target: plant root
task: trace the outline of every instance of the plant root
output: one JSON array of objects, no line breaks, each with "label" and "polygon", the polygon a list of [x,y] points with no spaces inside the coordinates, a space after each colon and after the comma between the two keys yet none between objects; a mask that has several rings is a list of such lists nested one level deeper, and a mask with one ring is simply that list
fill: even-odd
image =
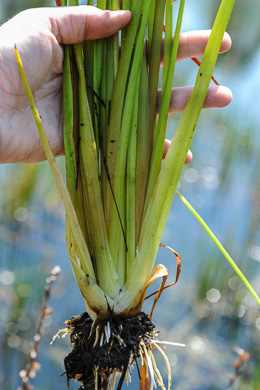
[{"label": "plant root", "polygon": [[159,333],[147,315],[142,312],[136,317],[125,319],[113,316],[113,314],[108,318],[104,320],[96,320],[94,323],[86,312],[79,316],[73,318],[66,323],[70,337],[72,350],[64,360],[68,384],[71,379],[81,382],[80,390],[121,390],[125,378],[127,383],[131,382],[131,372],[134,365],[140,357],[142,365],[146,364],[149,370],[151,380],[156,388],[156,383],[163,389],[165,389],[162,379],[155,362],[151,349],[156,347],[157,337]]}]

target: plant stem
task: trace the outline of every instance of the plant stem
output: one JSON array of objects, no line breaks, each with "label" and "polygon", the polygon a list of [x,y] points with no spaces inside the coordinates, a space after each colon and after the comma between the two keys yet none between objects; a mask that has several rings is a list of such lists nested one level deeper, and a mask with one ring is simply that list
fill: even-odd
[{"label": "plant stem", "polygon": [[[127,87],[127,83],[133,50],[139,25],[143,2],[139,0],[133,0],[132,13],[131,21],[127,28],[127,30],[124,47],[123,46],[120,61],[113,89],[113,93],[111,101],[109,123],[107,135],[106,137],[107,141],[106,145],[107,167],[112,178],[114,176],[117,157],[117,153],[119,146],[119,142],[121,130],[121,125],[124,107],[125,97]],[[109,208],[111,203],[112,195],[110,190],[108,181],[107,180],[106,197],[107,210],[108,216],[110,212]]]},{"label": "plant stem", "polygon": [[[123,0],[122,9],[125,10],[131,10],[132,8],[132,4],[133,0]],[[121,51],[124,45],[126,36],[127,28],[124,28],[121,32]]]},{"label": "plant stem", "polygon": [[[127,89],[121,126],[121,130],[115,170],[114,175],[114,183],[113,187],[120,214],[121,214],[122,206],[121,208],[126,163],[127,151],[132,120],[135,96],[139,85],[139,71],[142,58],[144,37],[149,11],[151,0],[145,0],[144,5],[139,32],[136,44],[135,52]],[[108,231],[109,243],[112,257],[115,259],[118,251],[118,240],[120,233],[122,236],[122,229],[115,203],[112,201],[110,210]]]},{"label": "plant stem", "polygon": [[95,255],[95,261],[98,277],[98,281],[101,288],[109,295],[113,298],[114,292],[117,288],[117,282],[118,278],[113,264],[110,260],[111,255],[109,250],[106,227],[102,203],[99,179],[99,172],[95,140],[94,134],[92,126],[92,121],[89,109],[87,97],[86,86],[84,71],[84,65],[82,48],[81,44],[74,44],[75,57],[79,76],[79,105],[80,127],[80,150],[83,191],[90,227],[89,232]]},{"label": "plant stem", "polygon": [[179,180],[200,112],[202,108],[208,89],[210,81],[220,48],[223,36],[233,8],[235,0],[222,0],[205,52],[199,71],[194,88],[175,132],[170,146],[158,177],[145,214],[142,224],[138,248],[138,254],[133,262],[130,275],[127,281],[127,285],[131,286],[132,283],[141,286],[145,280],[145,276],[150,275],[157,254],[158,248],[170,208]]},{"label": "plant stem", "polygon": [[169,67],[171,53],[172,47],[173,17],[173,1],[171,0],[166,0],[165,24],[165,33],[164,48],[164,52],[163,73],[163,81],[162,88],[164,88],[168,71]]},{"label": "plant stem", "polygon": [[156,124],[157,104],[158,88],[159,72],[161,55],[162,39],[163,25],[165,4],[165,0],[156,1],[155,14],[154,19],[152,40],[149,53],[149,91],[150,103],[149,101],[150,109],[150,120],[151,140],[151,144],[153,141],[153,137],[155,122]]},{"label": "plant stem", "polygon": [[43,128],[40,116],[35,103],[34,98],[25,74],[21,58],[18,51],[16,47],[15,48],[16,56],[19,69],[21,76],[31,108],[39,133],[43,146],[45,153],[54,177],[61,197],[63,201],[64,207],[67,215],[69,219],[72,230],[80,255],[81,265],[84,272],[88,274],[94,282],[96,280],[93,268],[91,259],[78,221],[76,213],[66,186],[59,168],[52,151],[48,140]]},{"label": "plant stem", "polygon": [[150,164],[151,153],[150,144],[150,136],[149,117],[147,114],[149,111],[149,92],[148,85],[147,54],[146,46],[145,48],[144,46],[139,86],[138,116],[137,137],[136,166],[136,184],[135,203],[136,211],[135,209],[136,217],[135,215],[136,223],[136,243],[138,242],[140,233],[141,223],[143,215],[144,204],[147,186]]},{"label": "plant stem", "polygon": [[148,186],[146,196],[144,212],[145,212],[153,190],[158,176],[161,168],[161,164],[163,152],[166,130],[168,114],[170,102],[172,91],[172,84],[174,75],[175,67],[177,56],[180,32],[181,28],[182,20],[184,10],[185,0],[181,0],[179,10],[177,22],[172,46],[171,53],[165,85],[162,92],[162,96],[160,109],[158,121],[155,127],[155,131],[154,135],[150,169],[149,176]]},{"label": "plant stem", "polygon": [[179,197],[184,204],[185,204],[195,217],[205,230],[210,237],[231,266],[236,273],[243,282],[250,292],[254,297],[260,306],[260,299],[250,283],[226,250],[212,231],[206,223],[202,218],[187,200],[177,189],[176,192]]},{"label": "plant stem", "polygon": [[136,93],[131,126],[127,158],[126,186],[126,235],[128,251],[127,254],[127,271],[128,271],[132,262],[135,257],[136,247],[136,234],[135,230],[136,222],[135,218],[136,216],[135,210],[136,206],[135,202],[136,198],[135,196],[136,190],[136,151],[137,133],[138,111],[138,106],[139,102],[138,97],[138,87]]}]

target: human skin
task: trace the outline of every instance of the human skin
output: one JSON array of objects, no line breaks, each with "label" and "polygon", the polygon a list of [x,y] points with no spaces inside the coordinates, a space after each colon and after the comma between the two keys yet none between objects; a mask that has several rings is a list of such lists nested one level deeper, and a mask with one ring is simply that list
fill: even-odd
[{"label": "human skin", "polygon": [[[78,7],[40,8],[27,10],[20,13],[0,27],[0,163],[30,163],[42,161],[46,159],[18,69],[15,56],[14,45],[16,44],[22,59],[29,83],[34,95],[44,128],[55,156],[59,156],[64,154],[62,127],[63,118],[62,109],[62,72],[63,52],[62,45],[81,42],[86,39],[99,39],[112,35],[129,23],[131,16],[130,11],[103,11],[93,6],[80,6]],[[209,37],[210,31],[195,31],[181,34],[178,55],[178,61],[193,57],[199,57],[203,55]],[[232,96],[231,92],[228,88],[221,86],[210,86],[203,108],[223,107],[230,103]],[[192,87],[183,87],[173,90],[169,113],[178,112],[183,110],[191,93]],[[225,33],[220,52],[226,52],[231,47],[231,38]],[[190,151],[185,162],[190,162],[192,157]],[[164,154],[167,150],[170,142],[166,140]],[[161,94],[159,90],[158,95],[158,105],[159,107]]]}]

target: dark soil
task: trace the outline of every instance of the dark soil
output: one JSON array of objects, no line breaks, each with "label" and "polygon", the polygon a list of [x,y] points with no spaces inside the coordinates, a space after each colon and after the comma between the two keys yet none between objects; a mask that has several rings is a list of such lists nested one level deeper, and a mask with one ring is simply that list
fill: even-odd
[{"label": "dark soil", "polygon": [[117,390],[121,389],[127,369],[129,364],[134,364],[140,356],[139,349],[141,340],[149,349],[149,340],[154,334],[154,326],[148,316],[142,312],[136,317],[126,319],[122,319],[112,316],[105,320],[94,323],[86,312],[80,316],[74,317],[66,323],[70,332],[70,337],[72,345],[72,350],[64,360],[68,384],[70,379],[78,380],[81,384],[80,390],[104,390],[109,389],[109,380],[111,375],[116,372],[121,375],[117,385]]}]

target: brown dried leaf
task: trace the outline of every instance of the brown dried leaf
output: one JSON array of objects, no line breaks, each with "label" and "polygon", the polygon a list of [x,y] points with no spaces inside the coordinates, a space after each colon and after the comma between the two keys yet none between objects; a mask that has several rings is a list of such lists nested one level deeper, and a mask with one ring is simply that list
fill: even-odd
[{"label": "brown dried leaf", "polygon": [[162,264],[158,264],[157,266],[153,268],[152,274],[150,278],[145,287],[146,289],[152,285],[156,279],[160,278],[161,277],[165,277],[165,275],[167,280],[168,275],[168,271],[166,267]]},{"label": "brown dried leaf", "polygon": [[160,287],[155,296],[152,308],[150,312],[149,317],[151,320],[153,313],[153,312],[158,301],[159,300],[164,288],[166,282],[168,277],[168,271],[166,267],[165,266],[161,266],[164,267],[165,275],[162,275],[163,279],[161,283]]},{"label": "brown dried leaf", "polygon": [[160,242],[159,246],[165,248],[166,248],[173,252],[176,258],[177,265],[176,278],[175,283],[173,285],[177,283],[181,272],[181,264],[182,266],[180,255],[173,249],[168,246],[165,245],[161,243]]},{"label": "brown dried leaf", "polygon": [[161,287],[160,289],[146,297],[146,299],[147,299],[161,291],[161,292],[166,289],[175,285],[178,281],[180,275],[181,269],[181,260],[180,256],[176,251],[171,248],[160,243],[160,246],[166,248],[170,250],[175,254],[176,258],[177,265],[176,278],[174,283],[169,285],[165,287]]}]

